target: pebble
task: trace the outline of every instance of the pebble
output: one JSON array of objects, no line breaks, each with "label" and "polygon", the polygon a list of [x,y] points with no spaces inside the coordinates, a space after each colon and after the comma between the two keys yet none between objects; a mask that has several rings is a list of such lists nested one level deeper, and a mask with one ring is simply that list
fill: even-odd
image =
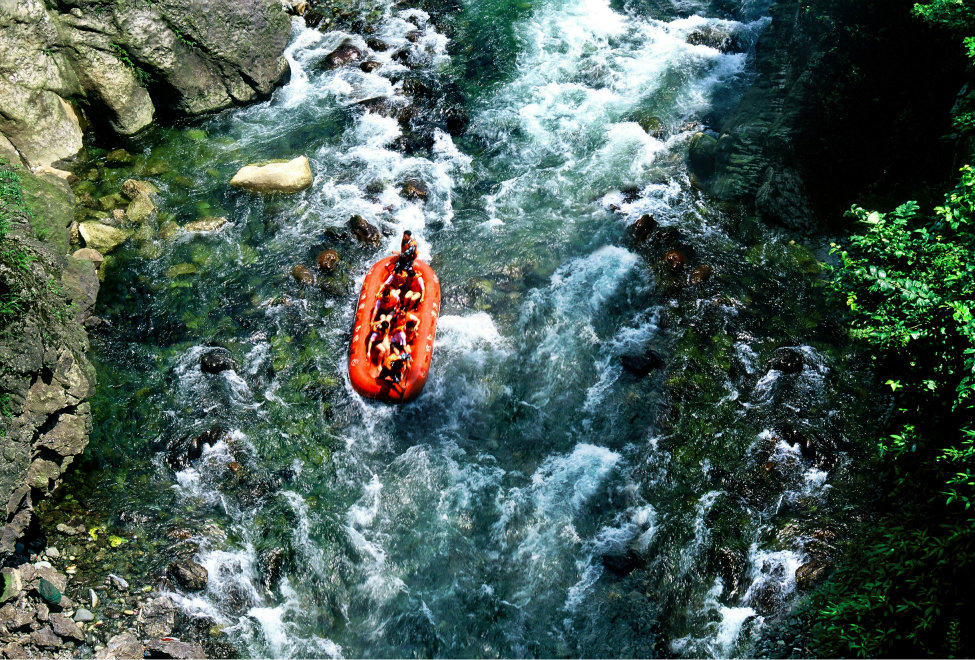
[{"label": "pebble", "polygon": [[51,558],[55,558],[55,559],[60,557],[60,552],[57,547],[48,547],[45,551],[45,555]]},{"label": "pebble", "polygon": [[91,604],[91,608],[93,609],[97,608],[99,601],[98,596],[94,589],[89,589],[90,600]]},{"label": "pebble", "polygon": [[90,610],[83,608],[79,608],[76,612],[73,619],[77,622],[86,622],[94,620],[94,614]]},{"label": "pebble", "polygon": [[117,589],[122,590],[127,590],[129,587],[129,583],[124,579],[114,574],[109,574],[108,579]]},{"label": "pebble", "polygon": [[52,566],[51,562],[45,561],[39,561],[34,564],[35,568],[51,568]]},{"label": "pebble", "polygon": [[130,616],[134,615],[135,613],[135,611],[130,609],[125,609],[127,610],[123,610],[123,614]]}]

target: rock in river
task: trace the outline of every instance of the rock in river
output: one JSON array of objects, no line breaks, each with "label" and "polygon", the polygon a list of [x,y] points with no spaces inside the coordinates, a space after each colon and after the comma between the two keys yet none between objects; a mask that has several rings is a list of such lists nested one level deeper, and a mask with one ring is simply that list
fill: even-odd
[{"label": "rock in river", "polygon": [[376,246],[380,245],[381,235],[378,229],[359,215],[353,215],[348,222],[350,228],[358,241]]},{"label": "rock in river", "polygon": [[294,279],[301,284],[310,285],[314,284],[314,277],[311,271],[306,267],[301,265],[297,265],[292,268],[291,274]]},{"label": "rock in river", "polygon": [[324,272],[328,272],[332,271],[338,262],[340,257],[337,251],[333,249],[327,249],[320,253],[317,258],[317,264],[320,270]]},{"label": "rock in river", "polygon": [[227,217],[223,217],[207,216],[186,224],[183,229],[192,232],[210,232],[218,230],[228,223]]},{"label": "rock in river", "polygon": [[188,560],[181,562],[174,562],[169,565],[167,569],[167,573],[179,586],[187,591],[200,591],[206,588],[208,580],[208,573],[207,569],[195,561]]},{"label": "rock in river", "polygon": [[237,366],[227,350],[216,348],[208,351],[201,356],[200,365],[202,373],[215,374],[228,370],[236,370]]},{"label": "rock in river", "polygon": [[307,188],[312,184],[313,179],[308,157],[301,156],[289,161],[247,165],[239,170],[230,181],[230,185],[236,187],[256,192],[269,193],[291,193],[298,192]]},{"label": "rock in river", "polygon": [[104,255],[110,252],[126,241],[130,236],[129,232],[94,221],[86,221],[79,224],[79,232],[87,247],[92,249]]}]

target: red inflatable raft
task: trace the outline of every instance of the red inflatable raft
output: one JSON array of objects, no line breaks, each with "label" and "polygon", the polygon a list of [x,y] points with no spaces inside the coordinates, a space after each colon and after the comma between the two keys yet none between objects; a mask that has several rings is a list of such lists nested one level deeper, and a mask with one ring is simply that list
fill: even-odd
[{"label": "red inflatable raft", "polygon": [[398,383],[379,378],[380,366],[371,362],[367,353],[367,342],[377,297],[384,282],[393,271],[397,259],[395,255],[381,260],[373,266],[364,281],[358,303],[351,341],[349,361],[349,373],[352,386],[362,396],[390,403],[403,403],[411,401],[419,395],[425,384],[430,367],[440,301],[440,285],[436,275],[429,265],[417,258],[414,262],[414,271],[423,278],[425,289],[424,297],[418,309],[413,312],[419,319],[415,341],[409,345],[412,359],[409,369]]}]

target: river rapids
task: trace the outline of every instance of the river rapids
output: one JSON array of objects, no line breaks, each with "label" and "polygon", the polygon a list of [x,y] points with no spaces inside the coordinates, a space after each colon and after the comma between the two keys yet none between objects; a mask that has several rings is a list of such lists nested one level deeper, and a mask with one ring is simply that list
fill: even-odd
[{"label": "river rapids", "polygon": [[[217,629],[246,656],[746,656],[767,622],[786,611],[796,589],[796,570],[810,559],[810,520],[828,506],[851,460],[842,449],[856,388],[817,305],[815,254],[698,193],[686,163],[690,139],[732,107],[749,82],[749,52],[765,26],[767,3],[681,0],[465,0],[438,13],[430,7],[382,6],[369,35],[310,29],[297,20],[289,49],[291,79],[265,102],[177,127],[156,129],[129,147],[139,162],[117,176],[147,178],[160,188],[160,208],[179,224],[207,215],[229,218],[221,231],[133,242],[110,261],[97,312],[107,322],[94,341],[100,379],[92,447],[76,493],[127,545],[133,567],[151,574],[180,553],[205,565],[211,580],[203,593],[171,592],[184,612]],[[347,345],[358,288],[370,264],[396,246],[403,229],[411,229],[443,285],[443,308],[429,383],[417,402],[398,408],[366,401],[354,394],[346,376]],[[228,188],[226,181],[244,163],[302,154],[311,160],[315,184],[302,194],[264,198]],[[388,109],[422,103],[434,115],[447,92],[464,114],[463,131],[432,127],[415,140]],[[296,283],[288,273],[329,246],[339,250],[343,262],[315,288]],[[693,287],[661,266],[662,251],[677,247],[706,274]],[[342,43],[351,43],[381,64],[374,71],[322,63]],[[375,251],[348,238],[347,221],[355,213],[384,231],[383,247]],[[227,348],[237,367],[215,375],[200,372],[200,356],[213,345]],[[182,440],[219,427],[194,461],[173,462]],[[633,241],[629,227],[647,213],[659,224],[654,247]],[[733,34],[735,48],[717,48],[694,34]],[[633,369],[631,357],[662,356],[663,369]],[[427,197],[405,196],[400,183],[422,181]],[[768,366],[783,346],[793,368]],[[810,433],[832,451],[808,451]]]}]

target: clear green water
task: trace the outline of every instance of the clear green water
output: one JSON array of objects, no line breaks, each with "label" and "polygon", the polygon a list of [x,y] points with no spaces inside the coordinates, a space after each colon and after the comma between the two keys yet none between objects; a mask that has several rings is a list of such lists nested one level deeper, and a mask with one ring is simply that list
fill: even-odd
[{"label": "clear green water", "polygon": [[[96,427],[83,479],[68,489],[131,544],[103,562],[131,562],[131,571],[158,572],[176,551],[167,533],[188,529],[211,576],[206,593],[176,596],[187,613],[216,622],[245,654],[309,656],[614,656],[747,654],[750,641],[789,601],[808,538],[779,531],[828,507],[843,464],[821,471],[775,433],[784,423],[842,437],[853,388],[816,310],[815,261],[809,252],[715,207],[692,189],[684,164],[688,141],[700,124],[736,98],[747,74],[746,56],[687,44],[689,34],[708,24],[754,37],[763,25],[761,2],[722,12],[705,2],[611,4],[600,0],[470,1],[436,19],[453,36],[448,41],[421,13],[389,8],[379,35],[411,49],[410,67],[434,88],[449,82],[463,91],[471,127],[458,139],[438,132],[432,148],[404,152],[396,120],[360,108],[354,101],[395,92],[405,70],[389,61],[374,74],[315,66],[343,37],[297,28],[291,48],[292,80],[266,103],[151,134],[130,147],[138,160],[132,168],[103,170],[100,191],[134,175],[159,185],[162,221],[226,215],[229,225],[213,235],[144,236],[112,257],[97,312],[111,324],[95,340],[100,375]],[[358,283],[378,253],[342,235],[354,212],[387,231],[390,249],[402,229],[413,228],[442,283],[444,300],[431,378],[421,399],[401,409],[365,402],[353,393],[345,376],[346,348]],[[298,155],[311,158],[316,184],[296,196],[265,198],[230,189],[226,181],[245,162]],[[676,285],[659,266],[660,244],[640,253],[626,238],[626,225],[647,212],[675,231],[693,266],[708,264],[716,276],[696,289]],[[166,445],[216,426],[227,432],[190,467],[177,473],[165,462]],[[328,246],[340,250],[342,266],[318,288],[298,285],[288,273]],[[664,354],[668,369],[641,379],[623,370],[620,358],[649,348]],[[228,347],[240,368],[215,376],[199,373],[199,357],[208,345]],[[805,367],[790,377],[765,368],[772,351],[782,345],[803,347]],[[401,199],[396,183],[410,177],[422,179],[431,191],[425,203]],[[603,555],[638,553],[635,569],[623,576],[605,569]],[[279,575],[270,575],[268,556],[283,555]],[[177,264],[193,264],[193,274],[166,275]],[[413,45],[403,37],[418,26],[424,35]]]}]

